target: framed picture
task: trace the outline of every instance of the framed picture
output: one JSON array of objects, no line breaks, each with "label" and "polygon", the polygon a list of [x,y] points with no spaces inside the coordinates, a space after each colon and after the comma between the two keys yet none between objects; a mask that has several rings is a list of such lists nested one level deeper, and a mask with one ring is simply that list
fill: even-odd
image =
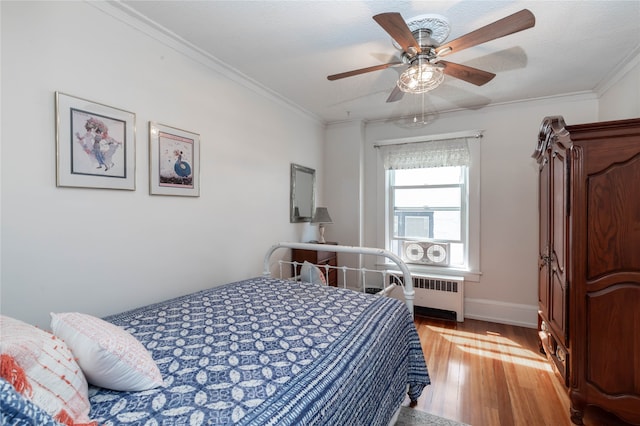
[{"label": "framed picture", "polygon": [[198,134],[156,123],[150,121],[149,126],[150,150],[150,193],[154,195],[199,196],[200,190],[199,178],[200,172],[200,138]]},{"label": "framed picture", "polygon": [[56,184],[60,187],[78,187],[135,190],[135,114],[131,112],[61,93],[56,91],[56,139],[57,171]]}]

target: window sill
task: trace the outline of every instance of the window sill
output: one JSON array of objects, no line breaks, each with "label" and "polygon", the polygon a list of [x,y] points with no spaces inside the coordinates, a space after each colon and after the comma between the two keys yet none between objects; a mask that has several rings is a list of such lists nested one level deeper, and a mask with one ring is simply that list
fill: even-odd
[{"label": "window sill", "polygon": [[[482,272],[469,270],[460,268],[446,267],[448,268],[434,266],[410,264],[407,263],[408,268],[412,274],[425,275],[431,275],[437,277],[441,277],[445,278],[450,277],[462,277],[468,282],[480,282]],[[378,265],[390,270],[400,270],[394,263],[390,262]]]}]

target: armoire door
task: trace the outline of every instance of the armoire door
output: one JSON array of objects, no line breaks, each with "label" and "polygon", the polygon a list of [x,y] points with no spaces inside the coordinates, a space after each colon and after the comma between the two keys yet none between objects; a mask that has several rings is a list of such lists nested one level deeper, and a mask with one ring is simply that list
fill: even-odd
[{"label": "armoire door", "polygon": [[579,283],[578,294],[583,301],[577,327],[581,343],[579,347],[582,359],[580,377],[575,393],[579,396],[586,395],[586,403],[593,402],[632,424],[640,424],[640,141],[640,126],[634,137],[604,137],[603,148],[589,147],[584,148],[586,159],[591,160],[584,168],[584,214],[579,222],[585,227],[580,230],[583,238],[580,242],[586,256],[583,275]]},{"label": "armoire door", "polygon": [[568,342],[567,309],[567,298],[568,292],[566,262],[568,209],[568,196],[567,192],[568,178],[566,152],[554,146],[551,156],[551,204],[550,208],[551,214],[551,250],[549,262],[550,272],[550,295],[548,320],[556,336],[561,339],[562,344],[566,346]]},{"label": "armoire door", "polygon": [[550,275],[549,261],[550,257],[550,207],[550,173],[549,156],[547,155],[540,161],[539,172],[539,187],[538,191],[539,197],[539,230],[538,287],[538,301],[540,313],[547,319],[549,315],[549,309],[550,287],[549,281]]}]

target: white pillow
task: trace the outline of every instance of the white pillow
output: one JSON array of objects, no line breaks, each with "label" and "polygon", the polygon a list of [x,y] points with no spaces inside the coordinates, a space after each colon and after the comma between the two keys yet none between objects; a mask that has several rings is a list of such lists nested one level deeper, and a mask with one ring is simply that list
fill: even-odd
[{"label": "white pillow", "polygon": [[320,268],[313,264],[307,261],[305,261],[301,267],[300,276],[301,281],[313,283],[318,284],[326,285],[326,280],[324,275]]},{"label": "white pillow", "polygon": [[72,312],[70,313],[51,313],[51,326],[54,334],[65,341],[75,356],[89,383],[105,388],[121,391],[142,391],[164,385],[160,371],[149,353],[139,341],[124,329],[100,319],[86,314]]}]

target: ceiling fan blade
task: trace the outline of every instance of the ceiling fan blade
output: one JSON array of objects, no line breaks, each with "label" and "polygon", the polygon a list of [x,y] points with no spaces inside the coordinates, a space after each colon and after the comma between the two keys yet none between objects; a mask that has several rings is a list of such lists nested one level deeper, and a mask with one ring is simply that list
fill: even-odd
[{"label": "ceiling fan blade", "polygon": [[406,23],[400,14],[396,12],[389,12],[373,16],[373,19],[399,44],[405,52],[409,53],[411,56],[421,52],[420,46],[414,37]]},{"label": "ceiling fan blade", "polygon": [[402,64],[399,60],[398,62],[394,62],[383,64],[373,66],[359,69],[341,73],[327,76],[327,79],[331,81],[344,78],[366,73],[370,72],[385,69],[394,66]]},{"label": "ceiling fan blade", "polygon": [[395,85],[393,90],[389,96],[386,101],[387,103],[394,102],[401,100],[403,96],[404,92],[396,85]]},{"label": "ceiling fan blade", "polygon": [[492,80],[495,76],[495,74],[482,70],[468,66],[441,60],[437,63],[444,65],[444,73],[448,75],[468,82],[478,86],[482,86]]},{"label": "ceiling fan blade", "polygon": [[528,9],[523,10],[494,22],[481,28],[471,32],[441,46],[436,49],[437,55],[444,55],[455,52],[495,39],[517,32],[533,27],[535,24],[535,16]]}]

